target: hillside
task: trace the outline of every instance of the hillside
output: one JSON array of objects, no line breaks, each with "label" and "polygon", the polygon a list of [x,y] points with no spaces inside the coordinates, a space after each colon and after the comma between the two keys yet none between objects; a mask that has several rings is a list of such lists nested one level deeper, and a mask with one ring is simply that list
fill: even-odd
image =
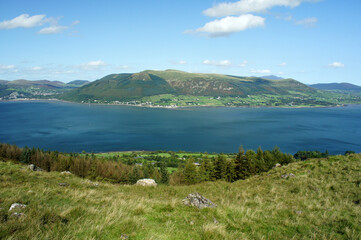
[{"label": "hillside", "polygon": [[82,80],[77,80],[67,84],[60,81],[38,80],[33,81],[29,80],[20,79],[18,80],[10,81],[0,80],[0,100],[24,99],[25,98],[53,98],[60,94],[75,88],[77,88],[89,82]]},{"label": "hillside", "polygon": [[355,84],[345,83],[318,83],[320,84],[315,84],[309,85],[310,87],[322,90],[335,91],[344,91],[357,92],[361,92],[361,86],[353,85]]},{"label": "hillside", "polygon": [[[187,186],[171,186],[161,185],[149,188],[129,185],[115,185],[103,182],[94,182],[58,172],[40,172],[30,171],[26,166],[7,162],[0,162],[0,222],[0,239],[7,239],[219,239],[361,239],[361,189],[360,180],[361,154],[352,154],[347,156],[333,156],[326,159],[316,159],[293,163],[287,166],[273,169],[266,173],[233,183],[219,181]],[[198,192],[217,204],[216,208],[199,210],[182,204],[182,200],[191,192]],[[8,210],[13,203],[26,204],[25,208],[12,211]],[[285,179],[280,175],[293,173],[295,177]],[[14,211],[23,213],[19,218],[13,215]]]},{"label": "hillside", "polygon": [[251,95],[269,94],[274,95],[287,95],[293,92],[300,92],[304,94],[317,93],[315,90],[299,82],[292,79],[276,80],[278,81],[254,77],[241,77],[217,74],[211,74],[189,73],[175,70],[157,71],[147,70],[142,72],[131,74],[112,74],[105,77],[80,88],[65,94],[63,98],[67,100],[79,101],[98,100],[105,100],[112,101],[117,100],[121,101],[126,100],[138,100],[143,97],[164,94],[198,96],[225,97],[233,96],[244,97]]}]

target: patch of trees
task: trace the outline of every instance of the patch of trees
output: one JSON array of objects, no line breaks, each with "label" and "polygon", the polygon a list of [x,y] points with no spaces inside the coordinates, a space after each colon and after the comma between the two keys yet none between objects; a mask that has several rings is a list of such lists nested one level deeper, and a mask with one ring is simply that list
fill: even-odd
[{"label": "patch of trees", "polygon": [[329,155],[327,150],[323,153],[319,151],[299,151],[293,155],[295,159],[303,161],[308,159],[311,158],[325,158]]},{"label": "patch of trees", "polygon": [[223,180],[230,182],[236,181],[241,179],[245,179],[249,177],[269,170],[274,167],[277,163],[285,165],[295,161],[292,155],[288,154],[282,153],[278,147],[276,147],[270,151],[268,150],[264,151],[259,147],[256,153],[252,150],[244,151],[243,147],[240,147],[239,152],[235,157],[227,157],[223,155],[218,155],[214,158],[210,159],[206,157],[202,159],[200,166],[196,166],[193,158],[189,158],[185,164],[186,165],[180,167],[177,172],[173,173],[171,177],[171,183],[176,185],[179,184],[192,184],[207,181]]},{"label": "patch of trees", "polygon": [[164,162],[153,162],[147,161],[141,165],[139,164],[128,165],[120,161],[110,161],[107,159],[97,157],[93,154],[62,153],[55,151],[46,151],[36,148],[19,148],[14,145],[0,143],[0,160],[6,161],[10,160],[27,164],[34,164],[46,171],[69,171],[80,177],[95,180],[106,180],[114,183],[131,184],[142,178],[150,178],[154,179],[159,183],[176,185],[189,184],[193,184],[205,181],[211,181],[222,180],[231,182],[246,178],[269,170],[274,167],[277,163],[285,165],[295,161],[292,155],[283,153],[276,147],[271,151],[258,148],[256,152],[252,150],[245,151],[241,146],[237,155],[228,155],[218,154],[211,158],[206,155],[197,163],[193,156],[188,156],[181,164],[176,171],[170,175],[167,170],[167,164]]},{"label": "patch of trees", "polygon": [[169,175],[164,165],[159,168],[161,169],[156,168],[153,164],[147,163],[142,166],[134,165],[130,166],[120,162],[105,160],[107,159],[98,158],[93,154],[89,155],[89,154],[82,155],[75,153],[67,154],[54,151],[46,151],[36,148],[27,148],[29,147],[19,148],[14,145],[0,143],[0,160],[5,161],[10,160],[27,164],[34,164],[46,171],[69,171],[78,176],[84,178],[88,178],[94,180],[106,180],[114,183],[133,184],[139,179],[144,178],[153,178],[159,183],[163,183],[167,184],[169,180]]}]

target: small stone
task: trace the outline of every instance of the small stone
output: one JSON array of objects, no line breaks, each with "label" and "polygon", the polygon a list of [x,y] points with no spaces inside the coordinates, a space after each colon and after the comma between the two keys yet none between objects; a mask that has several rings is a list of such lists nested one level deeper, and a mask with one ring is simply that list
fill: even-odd
[{"label": "small stone", "polygon": [[299,210],[295,210],[294,212],[299,215],[301,215],[303,212]]},{"label": "small stone", "polygon": [[12,211],[13,209],[20,208],[26,208],[27,205],[19,203],[14,203],[10,206],[9,211]]},{"label": "small stone", "polygon": [[282,167],[282,165],[278,163],[276,163],[275,166],[275,168]]},{"label": "small stone", "polygon": [[215,204],[208,199],[196,192],[197,193],[192,193],[188,195],[185,199],[182,200],[183,204],[196,207],[200,209],[205,208],[211,208],[216,207],[216,204]]},{"label": "small stone", "polygon": [[42,171],[44,170],[39,167],[33,164],[29,164],[31,165],[28,165],[28,168],[32,171]]},{"label": "small stone", "polygon": [[59,174],[63,175],[69,175],[73,174],[69,171],[64,171]]},{"label": "small stone", "polygon": [[15,212],[11,214],[11,217],[15,218],[19,218],[24,216],[25,218],[25,214],[20,212],[21,213]]},{"label": "small stone", "polygon": [[94,187],[98,187],[100,185],[98,183],[94,183],[93,185]]},{"label": "small stone", "polygon": [[120,239],[125,240],[130,238],[126,235],[124,234],[122,234],[120,238]]},{"label": "small stone", "polygon": [[213,220],[214,224],[218,224],[219,223],[215,217]]},{"label": "small stone", "polygon": [[154,179],[141,179],[137,181],[136,185],[141,186],[157,186],[157,184]]},{"label": "small stone", "polygon": [[296,177],[294,174],[290,173],[291,174],[287,174],[281,175],[281,178],[287,179],[288,178],[292,178]]},{"label": "small stone", "polygon": [[31,164],[27,167],[32,171],[36,171],[36,166],[33,164]]},{"label": "small stone", "polygon": [[70,185],[67,183],[59,183],[59,186],[65,187]]}]

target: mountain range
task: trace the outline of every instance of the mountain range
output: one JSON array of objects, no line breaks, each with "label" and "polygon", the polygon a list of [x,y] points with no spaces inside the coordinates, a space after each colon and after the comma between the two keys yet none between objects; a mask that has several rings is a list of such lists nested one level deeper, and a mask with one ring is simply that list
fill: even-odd
[{"label": "mountain range", "polygon": [[224,97],[229,96],[233,96],[246,97],[250,95],[270,94],[277,95],[286,95],[296,93],[316,93],[316,90],[304,84],[293,79],[272,80],[258,77],[244,77],[216,74],[189,73],[176,70],[169,70],[161,71],[147,70],[137,73],[111,74],[81,87],[68,92],[63,95],[64,99],[75,101],[84,101],[92,99],[111,100],[127,100],[162,94],[168,94],[179,95]]}]

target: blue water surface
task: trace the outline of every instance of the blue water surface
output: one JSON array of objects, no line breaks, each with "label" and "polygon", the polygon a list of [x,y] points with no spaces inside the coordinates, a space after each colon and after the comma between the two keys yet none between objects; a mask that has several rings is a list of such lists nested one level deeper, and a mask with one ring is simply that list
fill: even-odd
[{"label": "blue water surface", "polygon": [[0,102],[0,142],[15,144],[21,146],[38,147],[47,150],[56,150],[66,152],[79,152],[83,150],[90,152],[121,151],[130,150],[177,150],[209,152],[237,152],[239,146],[243,145],[245,149],[257,149],[259,145],[264,149],[271,149],[277,145],[285,152],[294,153],[299,150],[327,150],[331,153],[336,154],[351,150],[361,153],[361,105],[351,105],[346,107],[332,108],[303,108],[299,109],[283,108],[208,108],[204,107],[194,108],[165,109],[119,106],[78,104],[53,101]]}]

